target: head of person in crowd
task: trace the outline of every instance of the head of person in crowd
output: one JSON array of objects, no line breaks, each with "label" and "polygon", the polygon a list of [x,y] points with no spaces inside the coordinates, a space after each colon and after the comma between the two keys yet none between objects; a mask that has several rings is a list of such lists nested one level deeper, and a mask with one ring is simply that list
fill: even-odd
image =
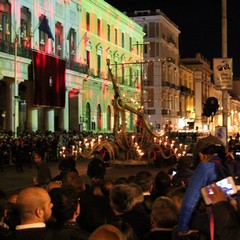
[{"label": "head of person in crowd", "polygon": [[101,191],[104,196],[108,197],[110,196],[110,192],[111,190],[115,185],[115,183],[111,180],[104,180],[102,184],[101,185]]},{"label": "head of person in crowd", "polygon": [[215,155],[219,157],[222,160],[224,160],[226,155],[226,151],[223,142],[216,137],[211,135],[208,135],[210,136],[201,139],[197,142],[195,147],[193,151],[193,168],[197,168],[196,167],[199,162],[208,162],[211,157]]},{"label": "head of person in crowd", "polygon": [[187,189],[187,187],[181,186],[183,187],[179,187],[174,189],[167,194],[167,196],[173,200],[178,210],[178,214],[179,213],[181,208],[183,199]]},{"label": "head of person in crowd", "polygon": [[190,180],[193,174],[192,166],[193,160],[191,156],[183,156],[179,158],[177,165],[177,169],[176,173],[173,177],[172,181],[175,186],[178,180],[183,183],[182,184],[182,185],[187,186],[189,186]]},{"label": "head of person in crowd", "polygon": [[85,190],[85,185],[81,177],[77,172],[73,171],[69,172],[65,175],[65,176],[62,181],[62,186],[64,187],[68,186],[72,186],[76,189],[78,193]]},{"label": "head of person in crowd", "polygon": [[78,193],[74,187],[70,185],[64,187],[64,186],[60,189],[56,191],[51,191],[49,192],[53,206],[52,211],[56,221],[61,224],[70,221],[76,222],[76,220],[80,213],[80,207]]},{"label": "head of person in crowd", "polygon": [[165,171],[161,170],[162,171],[159,171],[155,177],[154,182],[154,191],[155,197],[162,196],[166,195],[171,189],[172,185],[171,186],[172,182],[170,176]]},{"label": "head of person in crowd", "polygon": [[50,192],[52,189],[57,188],[61,188],[62,184],[61,181],[53,181],[49,182],[46,186],[46,188],[45,188],[47,192]]},{"label": "head of person in crowd", "polygon": [[12,193],[14,194],[9,195],[7,199],[8,199],[8,203],[16,204],[18,194],[16,193]]},{"label": "head of person in crowd", "polygon": [[132,189],[133,188],[126,184],[121,184],[113,187],[110,192],[110,204],[115,214],[116,215],[120,215],[129,211],[133,208],[134,204],[134,193]]},{"label": "head of person in crowd", "polygon": [[123,233],[126,238],[126,240],[138,240],[138,238],[132,227],[124,220],[120,217],[115,217],[113,221],[111,221],[111,224],[118,228]]},{"label": "head of person in crowd", "polygon": [[105,224],[99,227],[90,235],[89,240],[127,240],[123,233],[116,227],[110,224]]},{"label": "head of person in crowd", "polygon": [[123,184],[128,184],[129,182],[127,178],[125,177],[120,177],[116,179],[115,182],[116,185]]},{"label": "head of person in crowd", "polygon": [[140,204],[144,202],[144,197],[143,192],[140,186],[134,183],[130,183],[129,185],[132,189],[134,196],[134,203],[133,201],[134,206],[138,204]]},{"label": "head of person in crowd", "polygon": [[46,223],[50,218],[51,217],[53,204],[52,205],[50,197],[46,190],[40,187],[29,187],[20,191],[18,194],[16,205],[19,212],[21,221],[21,225],[25,224],[40,223]]},{"label": "head of person in crowd", "polygon": [[15,193],[10,195],[7,198],[8,212],[6,220],[6,222],[10,228],[11,230],[15,230],[15,227],[20,224],[20,220],[19,213],[16,206],[17,198],[18,195]]},{"label": "head of person in crowd", "polygon": [[65,153],[65,158],[63,159],[62,160],[59,165],[60,175],[61,173],[64,177],[66,174],[67,173],[73,171],[78,172],[76,168],[76,162],[72,155],[71,155],[69,150],[66,150]]},{"label": "head of person in crowd", "polygon": [[106,168],[100,154],[97,151],[94,155],[94,157],[89,163],[87,167],[87,174],[88,176],[91,180],[93,184],[95,184],[103,181],[106,173]]},{"label": "head of person in crowd", "polygon": [[161,228],[164,229],[171,229],[175,226],[177,225],[178,213],[177,208],[175,204],[170,198],[166,197],[162,196],[164,197],[160,197],[155,200],[152,207],[151,218],[152,229],[156,228],[157,229]]},{"label": "head of person in crowd", "polygon": [[141,171],[137,173],[135,177],[135,183],[139,185],[142,188],[143,192],[144,193],[151,193],[153,189],[153,178],[152,174],[148,171]]},{"label": "head of person in crowd", "polygon": [[37,165],[40,165],[42,162],[43,157],[41,153],[39,152],[35,152],[33,156],[34,163]]}]

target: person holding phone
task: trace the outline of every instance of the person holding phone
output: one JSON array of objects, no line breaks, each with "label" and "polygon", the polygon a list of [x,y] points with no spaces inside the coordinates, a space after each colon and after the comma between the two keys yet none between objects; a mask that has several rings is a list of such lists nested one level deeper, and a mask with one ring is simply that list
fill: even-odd
[{"label": "person holding phone", "polygon": [[[202,188],[214,182],[218,179],[216,164],[222,161],[226,157],[225,148],[221,140],[211,135],[207,137],[200,139],[197,143],[194,149],[193,154],[193,160],[195,163],[196,168],[195,169],[189,185],[183,200],[182,205],[180,212],[178,224],[179,230],[179,235],[184,236],[190,234],[199,230],[206,225],[205,222],[207,217],[199,219],[198,223],[194,230],[191,229],[191,226],[193,218],[193,214],[201,198],[201,188]],[[202,231],[208,231],[208,229],[202,229]]]},{"label": "person holding phone", "polygon": [[217,234],[220,238],[218,239],[223,240],[238,240],[240,235],[240,221],[238,217],[238,215],[235,208],[235,200],[233,205],[233,201],[229,201],[230,199],[226,197],[226,196],[222,190],[218,187],[216,183],[215,183],[210,186],[212,194],[207,195],[211,199],[212,205],[212,210],[214,218],[215,228]]}]

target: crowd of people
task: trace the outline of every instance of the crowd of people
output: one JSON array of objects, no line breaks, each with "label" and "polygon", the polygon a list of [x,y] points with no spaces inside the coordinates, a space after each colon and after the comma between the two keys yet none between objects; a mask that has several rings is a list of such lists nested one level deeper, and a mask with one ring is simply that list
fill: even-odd
[{"label": "crowd of people", "polygon": [[[34,162],[32,157],[34,152],[39,152],[42,156],[44,161],[50,161],[55,162],[60,159],[60,153],[62,146],[69,150],[73,145],[78,147],[78,142],[83,140],[86,137],[94,137],[98,136],[90,132],[86,132],[80,133],[76,131],[69,131],[57,132],[46,131],[46,132],[38,130],[39,131],[25,131],[19,134],[17,138],[15,138],[12,132],[0,131],[0,172],[6,171],[5,166],[14,164],[18,173],[23,172],[25,166],[29,168],[33,167]],[[108,134],[108,140],[114,138],[112,134]]]},{"label": "crowd of people", "polygon": [[[233,240],[238,239],[240,222],[239,207],[238,209],[239,198],[238,193],[228,198],[214,182],[230,174],[237,184],[240,176],[239,163],[233,158],[227,157],[224,145],[218,138],[211,136],[200,139],[194,147],[192,153],[180,158],[175,166],[167,172],[160,169],[155,176],[149,170],[140,171],[135,175],[119,178],[114,181],[105,177],[106,169],[99,153],[95,152],[93,159],[89,162],[87,172],[91,183],[84,183],[76,168],[76,163],[70,152],[66,152],[66,157],[59,164],[59,172],[58,176],[52,176],[44,158],[44,152],[37,149],[34,155],[34,162],[37,166],[38,174],[33,182],[33,186],[25,188],[15,194],[9,196],[0,190],[0,240],[48,240],[52,239],[73,240],[121,240],[193,240],[197,239],[204,240]],[[206,205],[201,194],[201,189],[208,185],[210,190],[208,195],[213,205]],[[21,173],[21,165],[17,168]]]}]

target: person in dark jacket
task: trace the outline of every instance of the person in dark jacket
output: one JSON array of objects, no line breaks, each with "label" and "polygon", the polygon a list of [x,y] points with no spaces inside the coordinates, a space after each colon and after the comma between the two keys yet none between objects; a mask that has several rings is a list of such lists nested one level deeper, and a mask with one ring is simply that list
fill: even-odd
[{"label": "person in dark jacket", "polygon": [[12,148],[12,155],[13,159],[15,162],[15,164],[17,172],[23,172],[23,164],[24,150],[22,144],[21,144],[19,139],[15,139],[14,144]]},{"label": "person in dark jacket", "polygon": [[173,201],[170,198],[161,196],[154,201],[152,208],[151,217],[151,221],[152,225],[151,230],[149,233],[148,237],[145,238],[145,240],[156,240],[161,239],[165,240],[172,239],[172,234],[173,230],[177,223],[178,213],[177,208]]},{"label": "person in dark jacket", "polygon": [[36,186],[46,186],[50,181],[52,177],[51,178],[51,173],[50,169],[46,163],[47,162],[43,162],[41,154],[37,152],[37,153],[34,154],[34,161],[36,165],[37,169],[37,178],[33,180],[33,184]]},{"label": "person in dark jacket", "polygon": [[53,203],[53,214],[55,221],[52,228],[54,232],[53,239],[64,240],[87,240],[90,234],[82,229],[79,225],[76,220],[80,213],[80,204],[77,191],[73,186],[68,185],[62,188],[57,188],[58,194],[52,194],[52,191],[49,192],[51,199]]},{"label": "person in dark jacket", "polygon": [[226,157],[225,148],[221,140],[211,135],[207,137],[200,139],[197,143],[194,150],[193,159],[195,163],[196,167],[185,195],[182,204],[178,222],[179,230],[179,234],[182,236],[188,235],[198,230],[202,227],[202,224],[194,229],[190,228],[193,218],[193,214],[201,198],[201,188],[206,186],[214,182],[218,179],[217,164],[221,162]]},{"label": "person in dark jacket", "polygon": [[0,190],[0,239],[3,240],[14,240],[14,236],[13,233],[8,225],[7,225],[5,220],[7,216],[8,207],[7,203],[7,199],[5,194],[4,192]]},{"label": "person in dark jacket", "polygon": [[184,186],[188,187],[192,176],[193,174],[193,170],[191,169],[192,165],[192,157],[190,156],[182,156],[178,161],[177,166],[177,170],[175,175],[174,175],[172,180],[173,182],[177,180],[182,182]]},{"label": "person in dark jacket", "polygon": [[208,196],[211,200],[213,204],[212,206],[212,210],[214,218],[215,227],[216,233],[219,237],[219,240],[238,240],[240,235],[240,221],[237,213],[233,206],[224,194],[216,184],[215,183],[211,185],[211,189],[213,194],[209,194]]}]

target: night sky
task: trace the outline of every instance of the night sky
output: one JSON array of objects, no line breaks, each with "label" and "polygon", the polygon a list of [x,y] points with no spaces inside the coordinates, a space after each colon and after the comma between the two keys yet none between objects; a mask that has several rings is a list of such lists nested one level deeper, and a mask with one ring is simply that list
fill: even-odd
[{"label": "night sky", "polygon": [[[195,0],[137,0],[105,0],[109,3],[121,11],[133,12],[134,10],[159,9],[166,14],[166,16],[176,24],[181,32],[179,36],[180,54],[181,57],[195,57],[197,52],[201,53],[203,57],[209,60],[212,66],[213,58],[218,58],[222,56],[221,35],[221,0],[203,0],[199,1]],[[233,59],[233,72],[234,78],[240,78],[240,0],[228,0],[227,4],[228,50],[228,57]]]}]

